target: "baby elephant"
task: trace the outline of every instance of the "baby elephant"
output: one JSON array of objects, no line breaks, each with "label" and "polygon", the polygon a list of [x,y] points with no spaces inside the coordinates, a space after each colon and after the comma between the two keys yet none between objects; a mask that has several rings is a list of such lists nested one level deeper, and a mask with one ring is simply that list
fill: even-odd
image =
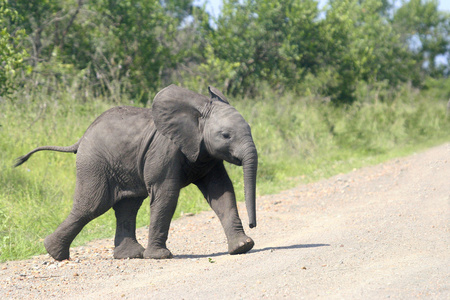
[{"label": "baby elephant", "polygon": [[[111,207],[115,210],[116,226],[114,258],[145,258],[164,259],[174,257],[166,246],[170,223],[177,205],[180,189],[192,183],[198,187],[220,220],[226,234],[229,254],[247,253],[253,247],[254,241],[245,234],[238,213],[233,186],[222,161],[243,166],[246,203],[250,228],[256,227],[255,192],[258,158],[250,127],[238,111],[230,105],[225,97],[213,87],[209,87],[210,98],[171,84],[155,96],[152,108],[116,107],[105,112],[96,119],[77,143],[69,147],[46,146],[37,148],[17,159],[15,166],[23,165],[34,152],[45,150],[76,153],[77,176],[73,207],[69,215],[52,234],[45,238],[44,244],[49,254],[56,260],[70,259],[69,247],[76,236],[88,222],[108,211]],[[145,250],[136,240],[136,215],[144,199],[150,196],[151,217],[148,244]]]}]

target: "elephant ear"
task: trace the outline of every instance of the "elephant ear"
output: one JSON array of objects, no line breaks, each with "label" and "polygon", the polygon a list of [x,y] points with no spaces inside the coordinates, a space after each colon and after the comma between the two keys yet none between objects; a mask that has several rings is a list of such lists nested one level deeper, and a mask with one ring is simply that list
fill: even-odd
[{"label": "elephant ear", "polygon": [[199,155],[202,136],[199,126],[199,119],[201,115],[202,108],[211,101],[206,97],[186,89],[174,85],[170,85],[158,93],[155,97],[152,106],[152,113],[155,125],[157,130],[175,143],[191,162],[195,162]]},{"label": "elephant ear", "polygon": [[229,104],[229,103],[226,97],[217,89],[211,86],[208,86],[209,94],[210,92],[211,99],[216,100],[218,100],[225,103]]}]

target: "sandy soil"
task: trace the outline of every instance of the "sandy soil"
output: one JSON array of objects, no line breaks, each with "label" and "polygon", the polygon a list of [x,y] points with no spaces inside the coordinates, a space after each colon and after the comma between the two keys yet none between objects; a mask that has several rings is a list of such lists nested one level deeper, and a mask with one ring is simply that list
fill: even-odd
[{"label": "sandy soil", "polygon": [[[112,260],[113,239],[95,241],[83,247],[71,248],[71,261],[56,262],[47,255],[37,256],[31,259],[0,264],[0,298],[30,299],[34,298],[97,299],[242,299],[284,298],[293,299],[339,298],[344,299],[411,299],[415,298],[436,299],[450,299],[450,144],[446,144],[415,155],[333,177],[319,182],[301,186],[278,194],[258,198],[258,227],[246,231],[256,242],[255,248],[246,255],[231,256],[226,253],[226,241],[218,220],[211,211],[192,216],[186,216],[172,223],[168,246],[176,257],[171,260]],[[141,244],[146,245],[146,229],[137,230]],[[239,209],[246,225],[247,219],[243,204]]]}]

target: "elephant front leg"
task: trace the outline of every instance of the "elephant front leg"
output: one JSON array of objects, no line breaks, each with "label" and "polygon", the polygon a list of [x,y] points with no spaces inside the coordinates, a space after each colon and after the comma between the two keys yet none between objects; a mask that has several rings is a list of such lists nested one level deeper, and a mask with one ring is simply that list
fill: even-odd
[{"label": "elephant front leg", "polygon": [[228,243],[228,252],[231,254],[242,254],[251,250],[254,245],[254,241],[249,237],[245,233],[238,213],[233,185],[222,163],[220,164],[212,170],[210,175],[195,183],[199,188],[218,217],[224,229]]},{"label": "elephant front leg", "polygon": [[230,200],[235,197],[229,197],[231,198],[217,200],[211,199],[213,200],[209,202],[211,207],[215,212],[219,218],[224,229],[227,238],[228,246],[228,251],[230,255],[238,254],[242,254],[247,252],[251,250],[254,245],[254,241],[249,237],[245,233],[240,219],[238,213],[235,200]]},{"label": "elephant front leg", "polygon": [[174,190],[168,189],[157,189],[152,187],[152,191],[154,189],[157,191],[151,193],[151,203],[150,205],[151,213],[149,231],[148,245],[144,253],[144,258],[159,259],[169,259],[173,257],[172,253],[167,249],[166,244],[171,221],[175,211],[179,194],[179,189]]}]

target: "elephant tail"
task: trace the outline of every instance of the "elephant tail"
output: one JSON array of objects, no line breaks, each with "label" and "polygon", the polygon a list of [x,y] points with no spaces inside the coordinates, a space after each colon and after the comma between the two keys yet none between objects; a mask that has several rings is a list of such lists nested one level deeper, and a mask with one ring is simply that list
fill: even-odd
[{"label": "elephant tail", "polygon": [[70,146],[65,147],[57,146],[46,146],[38,147],[34,149],[25,155],[20,157],[19,157],[15,160],[14,167],[17,167],[24,163],[30,158],[32,154],[39,151],[46,150],[62,152],[71,152],[75,154],[77,153],[78,148],[81,141],[81,138],[78,142]]}]

